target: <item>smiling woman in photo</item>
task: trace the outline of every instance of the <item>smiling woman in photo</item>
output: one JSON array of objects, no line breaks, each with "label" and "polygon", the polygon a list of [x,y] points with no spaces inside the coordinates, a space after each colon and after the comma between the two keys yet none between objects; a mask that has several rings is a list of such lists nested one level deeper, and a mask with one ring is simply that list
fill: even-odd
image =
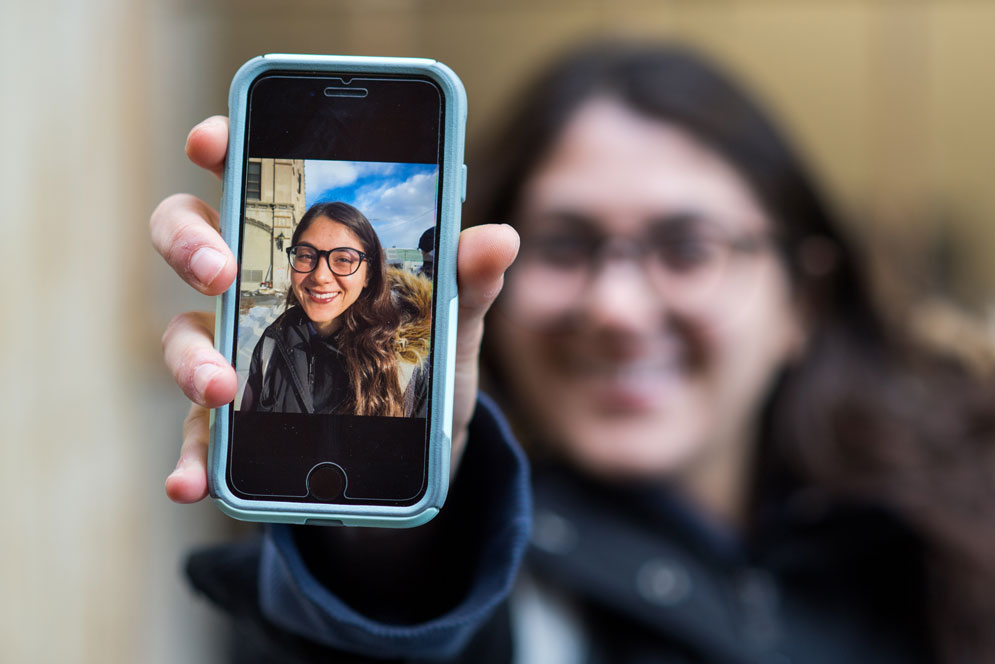
[{"label": "smiling woman in photo", "polygon": [[432,284],[387,267],[381,243],[368,219],[356,208],[340,201],[314,204],[297,225],[287,252],[290,260],[291,284],[287,294],[286,310],[264,331],[253,352],[240,410],[260,412],[411,416],[423,411],[428,375],[424,362],[427,354]]}]

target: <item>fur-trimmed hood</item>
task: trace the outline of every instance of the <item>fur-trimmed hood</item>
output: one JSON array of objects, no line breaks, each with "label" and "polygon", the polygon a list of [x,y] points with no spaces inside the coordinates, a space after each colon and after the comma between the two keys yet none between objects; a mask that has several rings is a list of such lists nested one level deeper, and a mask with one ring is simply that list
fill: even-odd
[{"label": "fur-trimmed hood", "polygon": [[429,356],[431,343],[432,307],[432,282],[425,277],[413,274],[403,270],[391,267],[387,271],[387,278],[390,285],[393,301],[401,313],[401,322],[394,340],[394,348],[400,362],[411,365],[421,365]]}]

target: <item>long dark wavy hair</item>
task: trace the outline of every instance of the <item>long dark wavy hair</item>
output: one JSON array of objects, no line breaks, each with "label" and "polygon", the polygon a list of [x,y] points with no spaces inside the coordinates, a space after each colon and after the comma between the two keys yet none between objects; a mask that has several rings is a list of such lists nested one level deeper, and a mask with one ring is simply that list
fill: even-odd
[{"label": "long dark wavy hair", "polygon": [[[594,97],[607,97],[638,113],[683,128],[726,159],[744,177],[778,229],[781,253],[799,302],[803,302],[811,330],[805,355],[784,371],[766,402],[755,476],[757,486],[783,474],[842,500],[874,505],[898,516],[923,543],[929,638],[941,662],[995,661],[995,412],[991,387],[956,363],[918,346],[899,328],[890,324],[875,305],[858,251],[847,238],[797,154],[761,108],[734,83],[698,55],[680,46],[600,42],[569,54],[516,97],[520,105],[471,161],[471,188],[465,217],[479,222],[512,221],[522,187],[578,108]],[[502,369],[485,346],[484,358],[498,392],[503,384]],[[514,409],[514,394],[502,394],[503,399]]]},{"label": "long dark wavy hair", "polygon": [[[388,282],[385,255],[376,233],[369,221],[357,208],[342,202],[316,203],[306,211],[293,234],[291,246],[297,245],[301,236],[317,218],[326,217],[346,227],[358,237],[366,257],[368,282],[357,300],[341,315],[342,323],[336,337],[337,346],[344,355],[346,372],[349,380],[350,396],[339,412],[343,414],[392,416],[404,416],[403,394],[400,389],[397,357],[394,351],[396,334],[401,321],[399,311],[392,302],[390,286]],[[286,300],[287,308],[300,305],[293,291],[289,288]]]}]

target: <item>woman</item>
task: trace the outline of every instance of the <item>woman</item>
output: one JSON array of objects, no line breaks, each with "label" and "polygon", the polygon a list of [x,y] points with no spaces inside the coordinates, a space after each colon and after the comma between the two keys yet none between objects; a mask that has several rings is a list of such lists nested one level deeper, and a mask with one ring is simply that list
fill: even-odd
[{"label": "woman", "polygon": [[[812,638],[806,661],[995,661],[995,641],[985,626],[995,620],[995,496],[991,477],[995,414],[989,392],[951,364],[916,347],[879,316],[855,254],[798,159],[757,107],[716,70],[680,49],[604,45],[574,54],[517,98],[526,100],[482,159],[470,219],[514,219],[524,247],[490,321],[487,350],[499,392],[538,452],[553,457],[548,479],[537,471],[540,511],[547,500],[559,520],[565,511],[594,532],[606,523],[588,515],[604,508],[617,524],[625,508],[652,509],[654,490],[633,498],[633,481],[666,481],[677,500],[691,504],[693,519],[722,535],[701,538],[673,523],[688,516],[678,507],[649,525],[670,531],[665,544],[699,557],[684,573],[701,576],[735,594],[721,571],[739,568],[754,603],[740,618],[750,636],[732,640],[732,648],[787,649],[810,619],[834,639]],[[583,551],[561,556],[554,550],[537,556],[558,586],[580,595],[601,578],[563,571],[564,564],[583,565]],[[680,573],[658,572],[671,596],[645,581],[641,588],[652,599],[681,595]],[[619,529],[647,547],[653,541],[646,528]],[[599,500],[589,500],[591,478],[610,492]],[[540,282],[553,291],[542,300],[533,296]],[[634,618],[636,609],[609,612]],[[630,579],[640,570],[616,569]]]},{"label": "woman", "polygon": [[[521,234],[522,252],[490,317],[485,352],[493,386],[532,455],[535,527],[524,573],[518,571],[527,504],[516,487],[524,472],[501,454],[502,430],[483,401],[446,508],[435,522],[408,534],[274,529],[245,564],[261,566],[258,585],[234,599],[229,589],[256,575],[219,565],[224,553],[202,554],[190,564],[195,584],[246,623],[265,646],[310,662],[339,649],[374,657],[487,661],[690,662],[930,662],[993,661],[994,500],[991,477],[995,416],[984,386],[953,364],[915,347],[876,313],[856,256],[795,155],[759,109],[720,73],[691,54],[667,47],[602,44],[569,55],[517,99],[524,101],[473,169],[468,219],[512,222]],[[481,290],[462,253],[480,249],[469,234],[461,247],[461,283],[480,314]],[[169,487],[201,481],[198,464]],[[514,577],[519,579],[509,604],[501,604]]]},{"label": "woman", "polygon": [[387,268],[384,253],[373,227],[359,210],[341,201],[314,204],[299,221],[287,251],[291,270],[291,286],[287,293],[286,310],[263,333],[254,350],[240,408],[247,411],[407,416],[423,413],[428,375],[422,362],[427,357],[431,291],[429,283]]}]

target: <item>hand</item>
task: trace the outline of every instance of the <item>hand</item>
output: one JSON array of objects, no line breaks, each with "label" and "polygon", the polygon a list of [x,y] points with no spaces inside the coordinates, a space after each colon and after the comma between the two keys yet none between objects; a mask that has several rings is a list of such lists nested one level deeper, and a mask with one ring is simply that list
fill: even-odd
[{"label": "hand", "polygon": [[[237,379],[234,369],[213,347],[214,313],[190,312],[175,317],[168,325],[162,340],[166,363],[183,392],[193,403],[183,426],[183,441],[177,466],[166,480],[166,495],[180,504],[199,501],[207,495],[207,463],[209,410],[231,402],[236,397]],[[478,383],[478,362],[484,315],[502,287],[503,275],[517,253],[520,239],[510,226],[488,225],[467,229],[460,234],[457,272],[460,298],[456,355],[452,463],[455,472],[467,440],[467,428],[475,405]],[[162,201],[149,219],[153,245],[184,281],[205,295],[220,295],[232,284],[237,272],[236,260],[218,232],[219,215],[212,207],[192,196],[178,193]],[[192,162],[222,177],[228,137],[228,121],[222,117],[212,117],[197,125],[188,136],[185,151]]]}]

